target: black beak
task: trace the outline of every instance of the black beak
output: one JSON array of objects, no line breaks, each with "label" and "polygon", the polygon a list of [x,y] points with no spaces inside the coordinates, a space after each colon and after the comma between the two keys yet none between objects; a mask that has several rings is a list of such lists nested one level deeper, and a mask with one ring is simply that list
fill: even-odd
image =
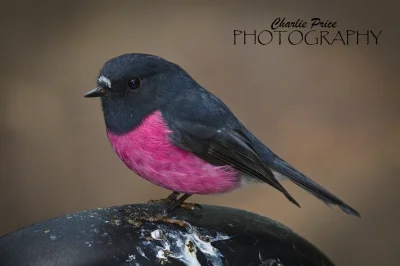
[{"label": "black beak", "polygon": [[99,97],[103,96],[106,92],[106,90],[105,89],[101,87],[98,87],[94,89],[85,94],[84,97],[90,98],[88,97]]}]

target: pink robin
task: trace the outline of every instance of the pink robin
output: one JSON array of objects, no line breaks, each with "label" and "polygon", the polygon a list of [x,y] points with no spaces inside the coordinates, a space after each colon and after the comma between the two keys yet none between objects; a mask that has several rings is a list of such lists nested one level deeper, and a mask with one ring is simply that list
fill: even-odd
[{"label": "pink robin", "polygon": [[[281,192],[293,203],[300,207],[296,200],[288,193],[278,180],[288,179],[301,187],[327,204],[336,205],[348,214],[360,216],[358,212],[331,193],[301,173],[275,154],[252,134],[235,116],[224,103],[197,83],[180,66],[156,56],[141,54],[124,54],[106,62],[100,72],[97,80],[98,87],[87,93],[84,97],[101,97],[102,106],[108,137],[114,150],[122,161],[135,173],[151,182],[175,192],[168,198],[174,202],[166,211],[170,211],[194,194],[207,194],[226,193],[250,183],[267,183]],[[185,193],[181,198],[176,197],[181,193]]]}]

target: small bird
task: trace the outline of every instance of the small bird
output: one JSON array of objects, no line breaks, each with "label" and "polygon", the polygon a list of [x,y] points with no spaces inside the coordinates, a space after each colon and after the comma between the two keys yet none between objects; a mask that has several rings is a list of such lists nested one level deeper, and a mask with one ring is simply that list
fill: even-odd
[{"label": "small bird", "polygon": [[[107,135],[113,149],[126,166],[144,179],[174,192],[167,199],[173,202],[166,210],[170,211],[180,205],[193,194],[217,194],[229,192],[251,183],[266,183],[283,193],[289,201],[300,207],[298,203],[278,181],[288,179],[304,189],[328,205],[336,205],[350,215],[361,216],[356,210],[300,172],[274,153],[248,130],[221,100],[201,86],[184,70],[176,64],[154,55],[133,53],[118,56],[107,61],[100,71],[97,80],[97,87],[86,94],[85,97],[100,97],[105,121]],[[185,194],[177,199],[181,193]]]}]

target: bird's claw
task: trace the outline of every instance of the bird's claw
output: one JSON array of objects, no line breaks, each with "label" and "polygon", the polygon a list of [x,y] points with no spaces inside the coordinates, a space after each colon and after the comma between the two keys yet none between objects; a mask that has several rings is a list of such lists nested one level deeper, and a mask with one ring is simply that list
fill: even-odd
[{"label": "bird's claw", "polygon": [[202,210],[202,206],[198,204],[194,203],[187,203],[185,202],[181,204],[180,207],[190,210],[195,210],[196,207],[200,209],[201,210]]},{"label": "bird's claw", "polygon": [[171,194],[167,197],[168,198],[155,200],[150,200],[147,202],[148,204],[159,203],[165,204],[173,202],[177,200],[179,195],[179,193],[177,192],[175,192]]}]

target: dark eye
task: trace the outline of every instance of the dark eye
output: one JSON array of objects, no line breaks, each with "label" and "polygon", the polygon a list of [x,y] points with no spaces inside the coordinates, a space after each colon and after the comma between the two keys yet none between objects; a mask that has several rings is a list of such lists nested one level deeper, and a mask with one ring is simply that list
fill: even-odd
[{"label": "dark eye", "polygon": [[141,82],[139,78],[132,78],[134,79],[130,79],[128,83],[129,88],[132,90],[137,90],[140,86],[140,84]]}]

